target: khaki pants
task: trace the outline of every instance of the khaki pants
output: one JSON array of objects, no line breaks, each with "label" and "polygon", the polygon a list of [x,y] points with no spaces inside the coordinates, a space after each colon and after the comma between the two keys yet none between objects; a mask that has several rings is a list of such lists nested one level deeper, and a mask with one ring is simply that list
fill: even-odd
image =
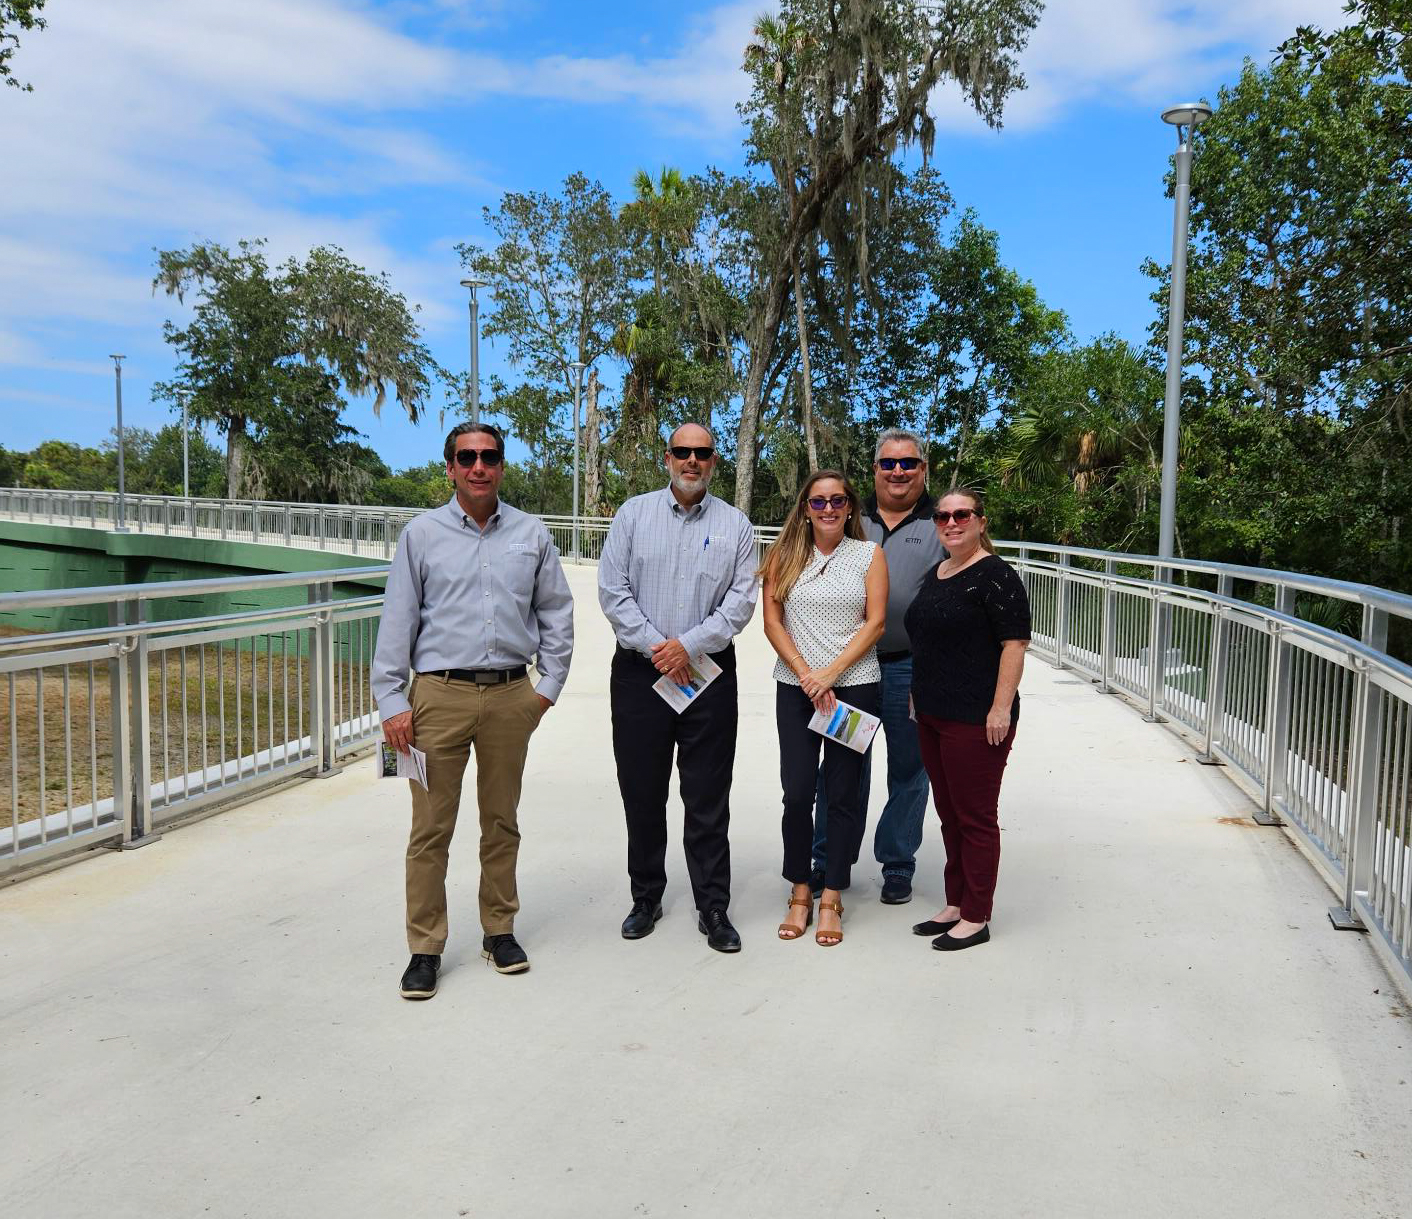
[{"label": "khaki pants", "polygon": [[410,780],[414,816],[406,856],[407,937],[411,953],[441,954],[448,934],[445,882],[451,840],[456,826],[464,773],[472,745],[476,754],[477,801],[480,820],[480,919],[486,936],[511,932],[518,907],[516,868],[519,840],[517,809],[529,739],[541,719],[541,705],[528,677],[496,686],[482,686],[432,675],[417,675],[410,691],[415,746],[425,751],[429,791]]}]

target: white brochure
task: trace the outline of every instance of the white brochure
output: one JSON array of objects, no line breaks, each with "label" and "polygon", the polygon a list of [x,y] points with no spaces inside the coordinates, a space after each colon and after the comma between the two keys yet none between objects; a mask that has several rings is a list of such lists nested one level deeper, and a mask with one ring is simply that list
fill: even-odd
[{"label": "white brochure", "polygon": [[405,753],[397,750],[385,741],[381,741],[374,756],[379,778],[406,778],[418,782],[424,789],[428,789],[426,769],[426,754],[413,746]]},{"label": "white brochure", "polygon": [[704,653],[690,659],[688,684],[680,685],[664,674],[652,688],[678,713],[687,709],[701,693],[722,671],[719,666]]},{"label": "white brochure", "polygon": [[879,718],[839,700],[833,710],[827,713],[816,710],[808,725],[810,729],[824,736],[860,753],[866,752],[880,724]]}]

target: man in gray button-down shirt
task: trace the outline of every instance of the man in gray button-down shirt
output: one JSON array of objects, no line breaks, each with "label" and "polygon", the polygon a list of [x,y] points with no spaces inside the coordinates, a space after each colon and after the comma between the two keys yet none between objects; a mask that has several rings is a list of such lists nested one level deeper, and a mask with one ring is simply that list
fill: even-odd
[{"label": "man in gray button-down shirt", "polygon": [[[614,517],[599,565],[599,601],[619,641],[611,669],[610,694],[614,752],[627,823],[629,872],[633,906],[621,930],[625,939],[649,935],[660,914],[665,883],[666,807],[674,749],[686,816],[683,840],[700,928],[716,951],[737,952],[741,942],[727,915],[730,893],[729,802],[738,720],[735,656],[732,641],[751,619],[757,594],[756,555],[752,526],[744,514],[706,491],[717,460],[712,434],[697,424],[684,424],[671,436],[664,459],[671,481],[665,489],[628,500]],[[704,652],[723,670],[679,715],[651,688],[663,674],[684,683],[688,659]]]},{"label": "man in gray button-down shirt", "polygon": [[[523,972],[529,961],[512,934],[518,904],[515,871],[519,839],[517,808],[530,735],[563,689],[573,648],[572,597],[553,543],[543,522],[498,500],[503,472],[503,440],[489,424],[463,424],[452,430],[446,441],[447,471],[457,493],[447,505],[417,517],[403,531],[389,573],[371,680],[387,743],[402,751],[413,745],[426,752],[428,789],[412,781],[413,819],[406,860],[407,936],[413,959],[401,981],[404,998],[431,998],[447,933],[445,881],[449,848],[459,809],[462,781],[471,748],[475,747],[481,859],[480,909],[484,953],[502,973]],[[539,670],[537,686],[526,675],[530,662]]]}]

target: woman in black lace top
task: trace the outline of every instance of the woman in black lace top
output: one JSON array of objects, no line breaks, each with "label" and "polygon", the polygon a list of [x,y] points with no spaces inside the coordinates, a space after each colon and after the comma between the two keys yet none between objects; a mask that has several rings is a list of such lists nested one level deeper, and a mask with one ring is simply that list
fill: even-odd
[{"label": "woman in black lace top", "polygon": [[914,926],[915,934],[935,936],[933,948],[955,951],[986,942],[999,857],[998,795],[1019,712],[1018,688],[1030,634],[1030,611],[1023,582],[991,548],[981,496],[969,490],[952,488],[937,504],[932,517],[949,556],[925,581],[904,617],[913,655],[912,696],[922,757],[932,786],[946,850],[945,886],[947,906],[932,919]]}]

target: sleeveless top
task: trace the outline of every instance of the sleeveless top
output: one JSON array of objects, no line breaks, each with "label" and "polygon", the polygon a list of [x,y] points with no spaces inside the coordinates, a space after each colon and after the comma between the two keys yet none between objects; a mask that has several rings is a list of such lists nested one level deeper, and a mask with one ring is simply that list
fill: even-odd
[{"label": "sleeveless top", "polygon": [[[866,619],[866,575],[877,547],[874,542],[844,537],[829,557],[816,550],[784,602],[784,623],[802,658],[811,670],[833,663]],[[875,647],[871,648],[839,676],[834,688],[879,682],[881,675]],[[773,678],[787,685],[800,686],[800,680],[782,658],[776,661]]]}]

